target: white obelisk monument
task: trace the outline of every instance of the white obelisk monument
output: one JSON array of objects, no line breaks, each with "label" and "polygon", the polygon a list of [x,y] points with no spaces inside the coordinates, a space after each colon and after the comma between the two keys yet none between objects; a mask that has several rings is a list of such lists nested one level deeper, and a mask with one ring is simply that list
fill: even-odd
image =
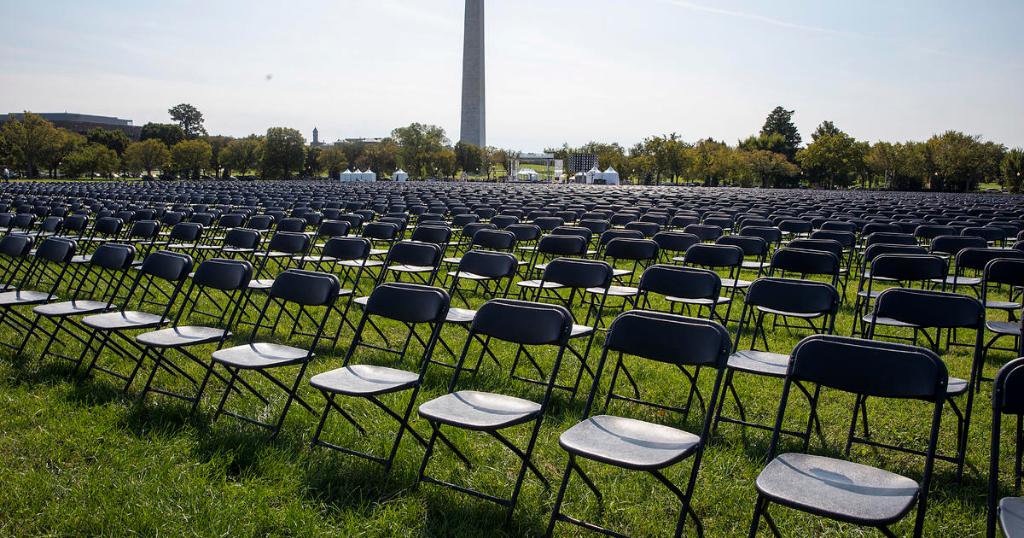
[{"label": "white obelisk monument", "polygon": [[466,0],[465,11],[462,92],[461,125],[460,141],[473,144],[482,147],[486,147],[485,80],[484,13],[484,0]]}]

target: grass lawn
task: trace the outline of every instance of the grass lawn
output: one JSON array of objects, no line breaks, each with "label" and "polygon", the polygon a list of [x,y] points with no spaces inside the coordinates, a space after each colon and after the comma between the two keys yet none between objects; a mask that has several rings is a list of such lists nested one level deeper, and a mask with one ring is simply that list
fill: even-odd
[{"label": "grass lawn", "polygon": [[[101,373],[84,380],[74,380],[70,364],[55,358],[37,360],[42,344],[34,339],[22,357],[4,349],[0,361],[0,535],[341,536],[528,536],[544,532],[555,495],[529,474],[511,525],[505,527],[500,506],[415,480],[424,451],[407,434],[391,474],[385,475],[379,465],[309,444],[318,418],[293,405],[281,435],[269,442],[264,432],[229,417],[209,420],[223,388],[215,382],[206,393],[198,415],[190,416],[188,405],[162,396],[137,398],[146,370],[127,395],[120,391],[120,382]],[[770,433],[723,423],[704,456],[693,503],[710,537],[746,535],[755,498],[754,479],[764,463]],[[602,508],[577,478],[570,487],[563,510],[636,536],[670,536],[679,508],[674,496],[649,476],[583,463],[605,494]],[[984,529],[990,414],[990,383],[983,384],[970,429],[969,465],[962,484],[956,484],[953,464],[937,463],[925,536],[982,536]],[[428,472],[506,496],[519,466],[514,456],[490,438],[448,429],[475,464],[468,472],[449,451],[439,446]],[[585,397],[570,398],[556,390],[554,404],[544,421],[534,459],[556,488],[566,461],[557,436],[580,419]],[[924,403],[875,403],[871,408],[872,430],[881,439],[922,446],[929,430],[930,406]],[[379,453],[392,441],[394,423],[363,402],[341,401],[370,431],[363,437],[334,413],[325,428],[325,440]],[[813,452],[841,456],[854,397],[824,390],[820,408],[825,437],[811,442]],[[498,346],[501,368],[491,361],[459,387],[498,391],[538,400],[541,389],[509,379],[512,346]],[[689,388],[682,374],[667,367],[636,363],[632,368],[647,398],[681,405]],[[786,536],[878,536],[877,531],[829,522],[776,507],[772,512]],[[736,384],[754,420],[772,422],[781,392],[781,381],[736,375]],[[919,479],[922,458],[855,446],[855,457]],[[319,412],[324,400],[308,383],[308,376],[338,367],[351,334],[347,329],[337,350],[321,349],[302,383],[301,393]],[[609,411],[698,431],[702,414],[697,410],[684,422],[679,415],[618,402]],[[446,393],[452,370],[431,365],[419,402]],[[771,332],[771,350],[786,352],[806,333],[779,328]],[[967,375],[970,351],[956,346],[944,354],[953,375]],[[786,425],[801,429],[807,417],[807,402],[796,393],[791,399]],[[851,282],[836,328],[839,334],[850,334],[855,282]],[[952,452],[955,432],[952,412],[945,413],[940,450]],[[265,411],[261,405],[233,398],[228,405],[271,418],[280,406]],[[393,365],[393,357],[361,349],[355,360]],[[464,330],[449,326],[443,336],[457,349],[463,341]],[[183,379],[160,374],[157,384],[189,391]],[[1013,355],[997,351],[990,355],[987,376]],[[689,462],[666,471],[677,484],[685,484]],[[103,363],[126,369],[129,363],[108,350]],[[562,523],[555,535],[573,536],[590,534]],[[912,516],[893,528],[898,535],[909,535],[914,521]],[[0,334],[3,342],[19,342],[22,335],[6,327]],[[710,395],[713,377],[706,372],[699,379],[704,395]],[[574,377],[577,363],[569,358],[559,378]],[[271,339],[284,342],[287,328],[280,324]],[[384,398],[394,407],[407,401],[404,394]],[[510,436],[521,443],[528,427],[519,426]],[[1002,468],[1009,473],[1013,451],[1006,449]],[[412,424],[422,433],[430,430],[418,417]],[[785,448],[799,449],[798,441],[786,438]],[[207,358],[213,347],[207,345],[196,354]],[[728,400],[725,412],[735,416],[735,407]],[[403,366],[414,369],[415,352]],[[596,364],[599,335],[590,359]],[[610,377],[609,367],[602,382],[602,395]],[[437,358],[452,360],[440,349]]]}]

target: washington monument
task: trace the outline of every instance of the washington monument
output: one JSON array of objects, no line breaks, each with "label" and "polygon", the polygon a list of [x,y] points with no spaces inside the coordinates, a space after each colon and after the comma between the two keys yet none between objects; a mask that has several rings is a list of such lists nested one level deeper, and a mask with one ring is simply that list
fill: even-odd
[{"label": "washington monument", "polygon": [[485,81],[484,20],[484,0],[466,0],[464,30],[461,126],[460,141],[482,147],[486,145]]}]

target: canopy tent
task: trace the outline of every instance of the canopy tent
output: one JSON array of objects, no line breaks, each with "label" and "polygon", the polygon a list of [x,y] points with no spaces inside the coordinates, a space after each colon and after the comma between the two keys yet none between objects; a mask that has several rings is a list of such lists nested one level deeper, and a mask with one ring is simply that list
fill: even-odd
[{"label": "canopy tent", "polygon": [[521,179],[529,181],[536,181],[540,175],[534,170],[529,168],[522,168],[517,172],[517,176]]},{"label": "canopy tent", "polygon": [[603,180],[605,184],[610,185],[616,185],[620,184],[620,180],[619,173],[613,168],[609,166],[601,175]]},{"label": "canopy tent", "polygon": [[589,170],[585,174],[585,182],[588,184],[593,184],[599,182],[598,180],[602,179],[602,172],[595,166]]},{"label": "canopy tent", "polygon": [[353,175],[353,173],[349,170],[347,169],[341,173],[340,176],[340,180],[343,182],[352,181],[354,180]]},{"label": "canopy tent", "polygon": [[377,177],[377,174],[368,168],[367,170],[363,172],[363,176],[362,181],[366,181],[371,182],[376,181]]},{"label": "canopy tent", "polygon": [[403,182],[408,180],[408,173],[400,168],[394,172],[392,176],[392,180],[395,181]]}]

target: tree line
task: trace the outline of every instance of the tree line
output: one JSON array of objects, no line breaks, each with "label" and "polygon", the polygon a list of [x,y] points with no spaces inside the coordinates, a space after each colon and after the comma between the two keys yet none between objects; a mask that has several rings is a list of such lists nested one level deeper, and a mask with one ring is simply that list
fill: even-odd
[{"label": "tree line", "polygon": [[[271,126],[264,134],[237,138],[207,134],[202,113],[190,104],[179,104],[169,109],[170,123],[148,123],[142,127],[139,141],[133,143],[123,131],[96,128],[83,135],[56,127],[37,115],[26,112],[23,117],[6,122],[0,130],[0,159],[21,171],[23,177],[110,177],[121,175],[176,178],[224,178],[246,176],[274,179],[337,176],[347,168],[369,169],[386,176],[403,167],[413,178],[453,178],[462,173],[475,178],[495,179],[499,171],[518,151],[451,142],[439,126],[416,123],[394,129],[389,136],[378,141],[348,140],[329,145],[310,146],[298,129]],[[806,145],[792,120],[794,112],[778,106],[770,112],[759,132],[733,144],[708,138],[688,143],[675,133],[649,137],[627,149],[617,143],[592,142],[578,147],[563,146],[545,150],[562,160],[573,154],[596,154],[602,168],[614,167],[623,179],[636,183],[696,182],[711,186],[848,188],[853,186],[905,190],[967,191],[977,189],[983,183],[997,183],[1012,192],[1024,191],[1024,151],[957,131],[947,131],[923,141],[869,143],[855,139],[830,121],[821,122]]]}]

